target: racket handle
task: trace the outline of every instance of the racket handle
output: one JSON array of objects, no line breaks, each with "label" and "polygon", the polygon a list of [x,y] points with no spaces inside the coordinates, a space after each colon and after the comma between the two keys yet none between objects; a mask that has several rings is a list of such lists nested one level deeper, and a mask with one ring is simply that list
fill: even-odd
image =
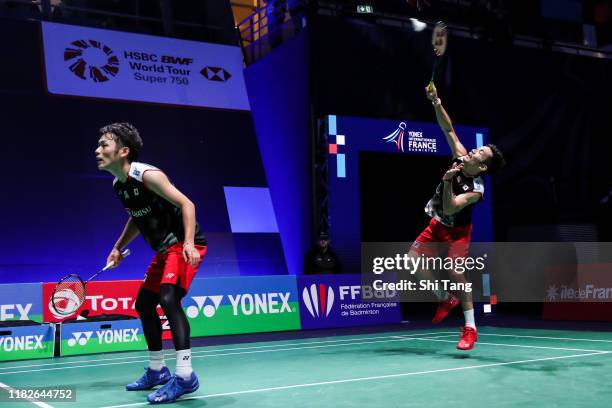
[{"label": "racket handle", "polygon": [[[130,255],[131,253],[130,249],[125,249],[121,252],[121,256],[124,258]],[[114,265],[114,262],[110,261],[102,270],[103,271],[105,271],[110,268]]]}]

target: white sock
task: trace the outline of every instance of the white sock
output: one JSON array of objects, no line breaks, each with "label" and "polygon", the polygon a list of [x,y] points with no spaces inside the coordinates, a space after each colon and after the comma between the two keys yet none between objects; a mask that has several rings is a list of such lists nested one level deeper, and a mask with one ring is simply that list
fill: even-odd
[{"label": "white sock", "polygon": [[467,326],[476,329],[474,313],[474,309],[469,309],[471,310],[464,310],[465,324]]},{"label": "white sock", "polygon": [[177,350],[176,365],[176,369],[175,374],[181,377],[186,380],[190,378],[192,371],[193,373],[191,358],[191,349],[186,349],[184,350]]},{"label": "white sock", "polygon": [[163,352],[162,350],[158,351],[149,351],[149,368],[153,370],[158,371],[162,369],[165,365],[164,357]]}]

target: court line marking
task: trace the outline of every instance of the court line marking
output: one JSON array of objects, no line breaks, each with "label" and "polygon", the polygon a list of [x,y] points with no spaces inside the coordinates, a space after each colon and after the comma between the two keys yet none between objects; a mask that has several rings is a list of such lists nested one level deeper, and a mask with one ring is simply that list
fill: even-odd
[{"label": "court line marking", "polygon": [[582,341],[591,342],[595,342],[612,343],[612,340],[592,339],[569,338],[563,337],[552,337],[540,336],[518,335],[505,334],[483,333],[478,335],[493,336],[508,337],[527,338],[542,339],[559,340]]},{"label": "court line marking", "polygon": [[[88,363],[106,361],[137,359],[148,358],[147,354],[140,356],[130,356],[110,358],[106,358],[61,362],[53,362],[30,365],[14,366],[4,367],[0,366],[0,370],[11,370],[21,368],[52,366],[72,364]],[[479,336],[491,336],[541,339],[578,341],[595,342],[612,343],[612,340],[593,339],[539,336],[519,335],[505,334],[479,333]],[[207,350],[197,350],[192,352],[192,355],[202,353],[212,353],[222,351],[245,350],[263,348],[274,348],[278,345],[265,345],[261,346],[240,347],[223,349]],[[423,333],[411,335],[398,335],[370,337],[363,338],[359,340],[383,339],[405,336],[425,336],[441,334],[441,335],[448,334],[458,334],[455,332],[436,332],[434,333]],[[347,342],[355,340],[353,337],[348,339],[342,339],[332,340],[291,343],[286,343],[283,345],[319,344],[324,343]],[[171,359],[174,353],[165,353],[165,358]]]},{"label": "court line marking", "polygon": [[[233,352],[201,355],[192,355],[192,359],[200,358],[215,357],[235,355],[274,352],[323,348],[347,346],[348,345],[357,345],[383,343],[411,340],[423,340],[445,342],[456,342],[449,340],[439,340],[434,338],[420,337],[408,336],[392,336],[384,340],[334,344],[329,344],[301,347],[282,347],[274,349],[264,350],[257,350]],[[41,368],[33,370],[8,371],[0,372],[0,375],[16,374],[43,371],[51,371],[67,369],[84,368],[118,365],[122,365],[136,363],[147,363],[148,359],[143,360],[121,361],[112,363],[94,364],[77,365],[61,367]],[[606,353],[606,350],[594,350],[578,349],[560,348],[540,346],[518,345],[512,345],[492,343],[479,343],[483,344],[526,348],[576,351]],[[447,332],[448,334],[440,337],[445,337],[458,334]],[[171,357],[167,360],[173,360],[175,357]],[[438,332],[433,335],[443,334]],[[417,336],[423,336],[422,333]]]},{"label": "court line marking", "polygon": [[[52,406],[43,402],[37,400],[33,398],[24,398],[14,402],[25,402],[27,401],[32,403],[33,404],[42,408],[53,408]],[[11,391],[17,391],[12,387],[0,382],[0,388],[7,390],[7,392]]]},{"label": "court line marking", "polygon": [[[284,386],[271,387],[221,393],[190,397],[178,401],[197,400],[207,398],[255,393],[273,391],[321,386],[335,384],[369,381],[421,375],[436,373],[458,371],[499,366],[522,364],[545,361],[584,357],[612,353],[612,351],[602,352],[543,358],[496,363],[469,366],[452,368],[394,374],[366,377],[351,378],[338,380],[311,383],[295,384]],[[100,408],[118,408],[147,405],[149,403],[133,403],[119,405],[105,406]]]},{"label": "court line marking", "polygon": [[[584,352],[603,353],[612,352],[608,350],[592,350],[588,349],[566,348],[552,347],[544,346],[522,345],[511,344],[497,343],[490,343],[478,341],[477,344],[481,345],[506,346],[507,347],[529,348],[540,349],[559,350],[564,351],[575,351]],[[456,341],[450,340],[440,340],[440,338],[445,336],[436,336],[438,337],[416,338],[411,338],[411,340],[419,340],[439,342],[448,342],[453,343]]]},{"label": "court line marking", "polygon": [[[411,337],[400,338],[395,335],[393,339],[365,342],[360,342],[336,344],[301,347],[295,347],[279,348],[271,350],[258,350],[239,352],[224,353],[192,356],[192,359],[201,358],[217,357],[222,356],[247,354],[264,353],[276,352],[283,351],[300,350],[322,348],[337,347],[368,344],[383,343],[403,341],[411,340]],[[0,376],[3,375],[24,373],[61,370],[69,369],[98,367],[103,366],[120,365],[136,363],[146,363],[150,361],[148,359],[144,360],[138,360],[98,364],[92,364],[72,366],[46,368],[31,370],[12,371],[0,372]],[[175,360],[174,356],[173,358],[168,358],[168,360]]]},{"label": "court line marking", "polygon": [[[387,336],[383,336],[359,338],[353,338],[330,340],[289,343],[255,346],[227,348],[223,349],[205,350],[196,350],[192,351],[192,355],[229,351],[273,348],[281,346],[294,346],[314,344],[337,343],[354,341],[384,339],[389,339],[401,337],[397,335],[391,335]],[[85,360],[58,362],[53,362],[18,366],[0,367],[0,370],[11,370],[19,368],[24,368],[50,366],[73,364],[87,364],[108,361],[124,360],[148,358],[147,353],[139,356],[131,356],[108,358],[91,359]],[[404,337],[423,336],[436,335],[442,332],[431,332],[429,333],[422,333],[410,335],[401,335]],[[175,356],[175,352],[164,353],[165,358],[171,359]],[[212,347],[210,346],[201,346],[199,348]]]}]

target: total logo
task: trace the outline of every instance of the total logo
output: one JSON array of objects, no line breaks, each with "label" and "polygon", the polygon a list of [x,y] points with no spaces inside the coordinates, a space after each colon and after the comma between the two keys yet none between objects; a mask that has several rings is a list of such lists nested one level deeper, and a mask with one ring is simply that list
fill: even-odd
[{"label": "total logo", "polygon": [[[308,287],[304,287],[302,294],[302,299],[304,304],[310,315],[314,318],[327,318],[332,310],[336,297],[335,292],[332,287],[320,283],[317,289],[317,284],[313,283]],[[344,301],[348,299],[355,302],[361,294],[361,299],[371,299],[375,298],[379,299],[390,298],[394,298],[396,293],[388,290],[384,291],[374,290],[371,286],[349,285],[338,286],[339,300]]]},{"label": "total logo", "polygon": [[[293,312],[289,304],[290,292],[283,293],[270,293],[252,294],[248,293],[242,294],[226,295],[232,307],[232,311],[234,316],[241,314],[246,315],[289,313]],[[191,297],[197,306],[189,306],[187,309],[187,316],[192,319],[198,317],[201,312],[205,317],[210,318],[215,315],[225,295],[212,295],[208,296],[195,296]]]},{"label": "total logo", "polygon": [[[86,296],[85,307],[92,312],[96,312],[100,310],[107,312],[114,311],[118,309],[125,310],[135,309],[135,302],[133,297],[125,297],[119,298],[105,297],[102,295],[92,295],[90,296]],[[51,300],[48,304],[48,309],[56,319],[62,319],[68,316],[58,314],[53,307]]]},{"label": "total logo", "polygon": [[29,320],[29,313],[32,307],[31,303],[23,305],[24,304],[0,304],[0,321],[15,320]]},{"label": "total logo", "polygon": [[95,335],[98,345],[107,344],[139,342],[138,333],[138,329],[127,328],[125,329],[105,330],[78,332],[71,333],[72,337],[67,341],[68,347],[73,347],[77,345],[84,346],[88,344],[90,339]]}]

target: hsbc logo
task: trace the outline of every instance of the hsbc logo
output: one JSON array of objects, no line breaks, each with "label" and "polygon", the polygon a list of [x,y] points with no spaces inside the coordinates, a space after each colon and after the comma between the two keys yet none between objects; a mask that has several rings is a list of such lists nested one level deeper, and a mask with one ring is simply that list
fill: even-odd
[{"label": "hsbc logo", "polygon": [[316,317],[327,318],[329,315],[334,304],[335,296],[333,289],[323,284],[319,284],[318,289],[316,284],[313,283],[310,287],[304,287],[302,294],[302,299],[308,311],[312,317]]}]

